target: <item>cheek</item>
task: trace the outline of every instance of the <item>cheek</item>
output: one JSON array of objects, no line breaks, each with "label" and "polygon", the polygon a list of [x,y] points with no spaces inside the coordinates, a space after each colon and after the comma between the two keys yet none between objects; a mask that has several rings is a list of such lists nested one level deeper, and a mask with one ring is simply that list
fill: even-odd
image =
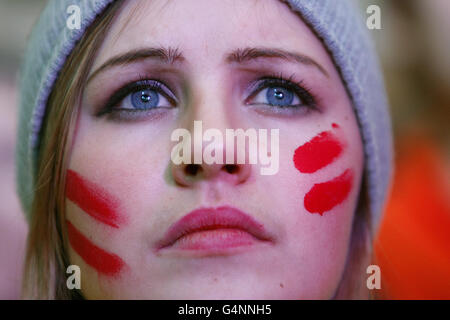
[{"label": "cheek", "polygon": [[[120,211],[120,204],[118,199],[112,195],[103,187],[90,181],[85,177],[74,171],[69,169],[66,176],[66,195],[67,199],[75,204],[84,213],[95,219],[96,221],[114,229],[119,229],[126,221]],[[109,276],[114,276],[120,273],[125,266],[124,261],[117,255],[106,251],[89,239],[68,220],[66,220],[67,229],[69,241],[73,250],[82,258],[84,262],[96,270],[101,274]]]},{"label": "cheek", "polygon": [[123,214],[121,214],[119,200],[108,192],[105,188],[94,183],[83,177],[75,171],[68,169],[66,177],[66,197],[86,213],[98,221],[115,228],[119,228],[119,225],[126,222]]},{"label": "cheek", "polygon": [[[296,169],[302,174],[312,174],[321,169],[331,165],[342,155],[345,150],[344,144],[333,131],[324,131],[296,149],[293,158],[293,162]],[[304,200],[304,206],[307,211],[311,213],[317,213],[321,215],[325,212],[329,211],[346,200],[350,193],[353,187],[354,175],[352,169],[347,169],[341,174],[323,182],[314,184],[310,190],[305,193]],[[332,129],[339,129],[339,125],[332,123]]]},{"label": "cheek", "polygon": [[348,196],[352,188],[353,180],[353,170],[347,169],[343,174],[329,181],[315,184],[305,196],[304,201],[304,205],[307,211],[311,213],[318,213],[321,215],[325,212],[330,210],[344,201]]},{"label": "cheek", "polygon": [[[162,157],[171,153],[166,151],[167,147],[155,132],[148,132],[138,129],[134,131],[124,128],[95,126],[88,123],[80,132],[72,152],[69,166],[66,197],[70,200],[87,214],[100,222],[123,232],[127,232],[142,220],[148,211],[148,206],[156,201],[160,195],[157,191],[164,190],[164,178],[167,160]],[[157,137],[149,139],[152,135]],[[95,136],[96,140],[89,137]]]},{"label": "cheek", "polygon": [[[343,151],[343,145],[331,131],[325,131],[316,136],[310,141],[299,147],[295,150],[293,159],[295,167],[302,173],[313,173],[322,168],[332,163]],[[333,128],[337,128],[337,124],[333,124]]]},{"label": "cheek", "polygon": [[135,268],[136,261],[135,256],[130,248],[137,243],[145,247],[142,237],[142,226],[153,221],[148,216],[148,206],[153,196],[157,198],[154,191],[161,185],[156,181],[163,180],[163,168],[152,164],[162,164],[161,159],[156,159],[152,147],[146,153],[141,146],[137,146],[131,143],[124,143],[128,148],[119,147],[113,142],[92,145],[86,138],[74,146],[66,176],[66,200],[69,204],[67,215],[67,225],[68,237],[71,248],[84,263],[99,274],[118,280],[119,274],[121,279],[128,277]]},{"label": "cheek", "polygon": [[67,228],[69,241],[73,249],[83,260],[87,264],[98,271],[100,273],[109,276],[116,276],[122,271],[125,266],[125,264],[120,257],[104,250],[93,243],[86,237],[67,220]]}]

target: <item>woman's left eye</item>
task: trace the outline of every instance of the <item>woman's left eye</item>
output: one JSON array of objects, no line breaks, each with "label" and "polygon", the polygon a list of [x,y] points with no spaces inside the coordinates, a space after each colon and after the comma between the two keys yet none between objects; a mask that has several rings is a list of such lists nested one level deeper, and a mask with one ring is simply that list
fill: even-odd
[{"label": "woman's left eye", "polygon": [[273,106],[285,107],[289,106],[293,106],[297,105],[301,103],[301,101],[297,94],[292,90],[288,88],[272,86],[266,88],[262,90],[255,96],[255,100],[259,100],[261,102],[254,102],[257,103],[264,103]]},{"label": "woman's left eye", "polygon": [[287,80],[280,77],[271,77],[263,78],[253,85],[252,92],[253,92],[246,102],[250,105],[262,105],[274,108],[284,109],[289,108],[293,109],[298,108],[303,108],[305,107],[313,109],[315,108],[315,100],[312,94],[301,83],[295,83],[290,80]]}]

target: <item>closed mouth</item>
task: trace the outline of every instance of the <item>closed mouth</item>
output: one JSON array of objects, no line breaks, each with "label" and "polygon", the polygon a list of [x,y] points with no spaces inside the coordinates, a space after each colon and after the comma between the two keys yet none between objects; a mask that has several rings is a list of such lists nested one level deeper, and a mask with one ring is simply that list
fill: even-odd
[{"label": "closed mouth", "polygon": [[224,250],[236,247],[252,245],[258,242],[269,242],[273,239],[261,223],[249,215],[235,208],[227,206],[222,206],[215,208],[199,208],[189,213],[173,224],[167,231],[162,239],[157,245],[157,250],[169,249],[171,248],[185,250],[207,250],[211,251]]}]

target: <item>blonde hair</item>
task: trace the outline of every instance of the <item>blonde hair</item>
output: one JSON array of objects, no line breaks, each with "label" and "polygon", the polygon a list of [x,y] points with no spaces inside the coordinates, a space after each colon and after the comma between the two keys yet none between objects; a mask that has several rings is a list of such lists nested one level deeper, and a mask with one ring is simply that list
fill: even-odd
[{"label": "blonde hair", "polygon": [[[64,227],[65,207],[65,174],[70,156],[70,146],[80,103],[82,92],[95,56],[105,37],[107,30],[112,23],[123,1],[114,1],[84,34],[82,38],[69,56],[56,82],[48,101],[39,150],[36,186],[31,212],[31,218],[28,238],[22,289],[22,297],[26,299],[76,299],[83,297],[77,290],[69,290],[66,285],[66,270],[69,264],[67,249],[67,238]],[[334,298],[341,299],[364,299],[369,297],[365,288],[365,269],[370,260],[372,239],[369,226],[370,222],[365,189],[363,183],[358,207],[353,223],[350,249],[343,277]]]},{"label": "blonde hair", "polygon": [[39,149],[35,191],[31,211],[31,217],[26,254],[22,287],[22,297],[26,299],[71,299],[80,297],[79,292],[67,289],[65,271],[68,265],[67,241],[63,226],[63,222],[65,214],[65,174],[68,164],[70,148],[65,147],[71,144],[73,131],[77,117],[82,92],[95,55],[103,41],[107,30],[121,5],[123,1],[116,1],[107,8],[102,15],[90,26],[67,59],[48,100],[46,116],[42,130],[41,142]]},{"label": "blonde hair", "polygon": [[366,280],[368,276],[366,272],[367,268],[373,259],[373,242],[374,236],[371,232],[371,224],[369,203],[367,189],[366,177],[364,176],[362,181],[358,205],[354,216],[349,250],[343,276],[342,276],[340,284],[335,294],[334,299],[375,299],[374,293],[368,289]]}]

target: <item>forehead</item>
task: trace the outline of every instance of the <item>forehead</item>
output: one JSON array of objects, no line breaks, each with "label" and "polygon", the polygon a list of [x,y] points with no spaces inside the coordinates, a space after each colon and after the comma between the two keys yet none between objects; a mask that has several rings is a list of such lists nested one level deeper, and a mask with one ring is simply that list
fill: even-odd
[{"label": "forehead", "polygon": [[279,0],[156,0],[148,1],[134,0],[126,1],[119,15],[109,31],[94,67],[105,62],[109,57],[126,52],[132,49],[153,46],[175,47],[180,48],[187,60],[215,63],[220,63],[225,53],[232,49],[252,46],[275,47],[295,51],[314,56],[315,60],[326,66],[330,64],[327,54],[320,42],[296,13],[291,10],[287,4]]}]

